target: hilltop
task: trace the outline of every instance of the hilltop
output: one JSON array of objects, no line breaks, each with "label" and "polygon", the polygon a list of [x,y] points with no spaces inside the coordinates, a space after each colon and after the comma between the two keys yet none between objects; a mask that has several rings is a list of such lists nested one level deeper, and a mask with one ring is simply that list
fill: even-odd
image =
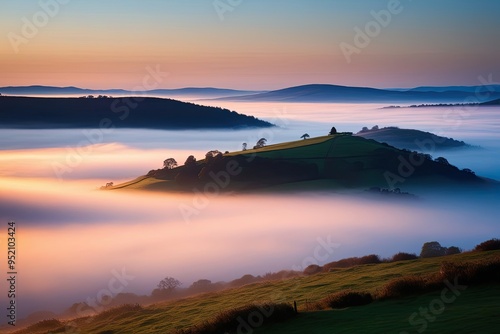
[{"label": "hilltop", "polygon": [[0,96],[0,128],[37,129],[76,128],[136,128],[159,129],[228,129],[254,127],[271,127],[273,124],[226,109],[204,106],[170,99],[135,97],[114,98],[105,96],[78,98],[49,98]]},{"label": "hilltop", "polygon": [[[366,87],[355,87],[325,84],[310,84],[255,94],[218,98],[222,100],[257,102],[294,102],[305,103],[309,102],[328,103],[371,103],[394,102],[456,102],[467,101],[473,96],[479,100],[483,98],[483,95],[477,97],[468,91],[460,90],[449,90],[445,89],[437,91],[406,90],[396,89],[382,89]],[[500,98],[500,91],[493,91],[484,96],[484,99]]]},{"label": "hilltop", "polygon": [[203,98],[213,98],[249,94],[261,93],[261,91],[252,91],[228,89],[208,87],[189,87],[174,89],[158,89],[142,91],[138,92],[124,89],[90,89],[71,86],[67,87],[61,87],[37,85],[29,86],[14,86],[0,87],[0,94],[4,94],[19,96],[55,95],[59,96],[68,95],[77,95],[92,94],[96,95],[103,94],[111,94],[121,96],[134,96],[139,94],[144,95],[159,95],[167,97],[176,97],[183,96]]},{"label": "hilltop", "polygon": [[331,135],[260,147],[242,151],[222,153],[218,151],[209,151],[205,159],[197,161],[192,155],[183,166],[171,166],[152,171],[130,182],[115,186],[108,189],[136,189],[162,191],[191,191],[196,188],[208,192],[243,191],[251,191],[260,189],[288,191],[299,190],[343,189],[379,187],[393,189],[403,186],[420,185],[439,186],[447,184],[465,186],[486,184],[489,182],[477,176],[471,170],[460,170],[442,158],[434,160],[427,154],[398,149],[392,146],[346,133],[339,133]]},{"label": "hilltop", "polygon": [[447,150],[461,148],[471,148],[471,146],[462,141],[459,141],[454,139],[436,135],[432,133],[413,129],[403,129],[396,127],[389,127],[379,128],[377,125],[369,129],[365,127],[355,135],[368,139],[373,139],[379,142],[386,143],[401,149],[415,150],[420,152],[425,151]]}]

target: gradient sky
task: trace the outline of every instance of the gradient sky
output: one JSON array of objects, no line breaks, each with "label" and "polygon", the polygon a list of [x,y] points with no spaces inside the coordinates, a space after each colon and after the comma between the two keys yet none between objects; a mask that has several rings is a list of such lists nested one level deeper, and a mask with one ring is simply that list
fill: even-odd
[{"label": "gradient sky", "polygon": [[[401,12],[392,16],[389,23],[371,38],[368,46],[360,48],[348,63],[340,48],[341,43],[354,45],[355,27],[365,30],[365,25],[374,19],[370,13],[386,9],[392,0],[243,0],[220,18],[213,3],[238,3],[238,0],[106,0],[68,0],[14,1],[0,0],[0,86],[37,84],[94,88],[132,88],[140,86],[147,74],[146,67],[159,68],[168,74],[157,88],[176,88],[190,86],[206,86],[245,89],[274,89],[309,83],[327,83],[360,86],[387,87],[410,87],[422,85],[480,85],[478,77],[492,75],[493,81],[500,81],[500,18],[500,0],[459,1],[455,0],[420,1],[401,0]],[[52,17],[46,16],[41,8],[43,3],[59,6]],[[26,20],[36,24],[40,25],[36,33],[23,31]],[[13,36],[25,39],[13,48]]]}]

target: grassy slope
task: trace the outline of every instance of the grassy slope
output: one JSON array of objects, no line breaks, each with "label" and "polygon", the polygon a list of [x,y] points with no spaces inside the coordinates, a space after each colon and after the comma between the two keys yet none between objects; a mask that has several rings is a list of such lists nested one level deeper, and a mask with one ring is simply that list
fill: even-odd
[{"label": "grassy slope", "polygon": [[[221,311],[245,305],[254,302],[290,302],[297,301],[299,309],[304,311],[307,306],[306,301],[315,302],[334,292],[349,288],[374,292],[389,280],[402,275],[436,272],[443,261],[468,261],[496,257],[500,256],[500,251],[467,253],[445,257],[360,266],[311,276],[279,281],[258,283],[214,293],[203,294],[180,300],[160,303],[146,307],[143,311],[111,315],[105,317],[87,318],[75,320],[82,333],[97,333],[101,331],[109,330],[113,333],[166,333],[177,328],[183,328],[199,323],[216,315]],[[372,318],[372,322],[380,322],[379,329],[391,327],[394,320],[396,324],[403,324],[417,306],[428,304],[427,297],[421,296],[416,299],[410,298],[398,301],[379,302],[368,306],[341,311],[327,311],[303,314],[299,319],[283,324],[284,328],[306,328],[319,321],[332,330],[336,324],[340,326],[340,322],[334,322],[330,317],[341,315],[343,329],[348,330],[352,323],[363,325],[359,317]],[[482,301],[489,306],[491,296],[500,297],[500,290],[496,287],[477,288]],[[468,303],[473,297],[463,299],[462,311],[468,310]],[[471,304],[470,308],[481,318],[474,305],[482,302],[478,301]],[[274,333],[273,329],[267,330],[263,328],[263,333]],[[47,333],[30,330],[25,333]],[[397,314],[396,318],[391,317],[391,313]]]},{"label": "grassy slope", "polygon": [[[257,149],[251,149],[244,151],[237,151],[228,153],[224,155],[225,157],[244,156],[250,156],[254,154],[260,157],[273,159],[302,160],[310,162],[316,162],[322,171],[327,158],[347,158],[354,157],[354,159],[363,161],[368,160],[377,153],[373,151],[381,148],[394,150],[374,141],[364,139],[359,137],[339,134],[340,135],[317,137],[305,140],[301,140],[270,145]],[[142,177],[126,183],[117,185],[111,189],[165,190],[170,191],[174,188],[170,182],[153,178]],[[358,174],[358,178],[366,180],[363,182],[370,185],[381,181],[383,171],[379,170],[367,170]],[[308,183],[300,183],[299,188],[308,188]],[[318,188],[317,182],[313,181],[312,189]],[[328,184],[335,183],[329,179]],[[331,187],[339,187],[335,184]],[[283,185],[284,189],[289,187]],[[200,163],[205,160],[199,160]]]},{"label": "grassy slope", "polygon": [[409,297],[402,299],[376,302],[367,306],[337,310],[302,313],[299,317],[288,322],[271,325],[255,329],[254,334],[297,334],[308,333],[312,334],[335,333],[415,333],[425,328],[425,333],[497,333],[500,325],[498,299],[500,295],[500,285],[469,287],[459,295],[453,303],[447,304],[444,310],[437,313],[433,321],[427,321],[427,327],[420,321],[425,318],[418,316],[413,319],[419,322],[410,324],[409,318],[413,313],[418,312],[420,308],[428,308],[432,301],[441,299],[441,292],[436,292],[414,297]]}]

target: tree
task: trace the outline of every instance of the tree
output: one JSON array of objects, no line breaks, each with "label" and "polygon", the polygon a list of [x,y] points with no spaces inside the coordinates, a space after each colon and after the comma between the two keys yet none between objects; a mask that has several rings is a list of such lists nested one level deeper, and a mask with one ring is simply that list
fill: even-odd
[{"label": "tree", "polygon": [[379,130],[379,126],[377,125],[374,126],[370,129],[373,131]]},{"label": "tree", "polygon": [[206,279],[201,279],[197,281],[192,283],[191,288],[196,289],[201,289],[209,287],[212,283],[210,280]]},{"label": "tree", "polygon": [[474,251],[489,251],[496,250],[500,249],[500,239],[494,238],[489,240],[488,240],[481,243],[475,246]]},{"label": "tree", "polygon": [[243,142],[245,143],[242,143],[242,151],[246,151],[247,149],[247,143]]},{"label": "tree", "polygon": [[192,166],[196,164],[196,158],[192,155],[190,155],[186,160],[184,164],[187,167]]},{"label": "tree", "polygon": [[421,258],[435,257],[442,256],[446,255],[446,248],[441,246],[438,241],[433,241],[431,242],[427,242],[423,244],[420,255]]},{"label": "tree", "polygon": [[453,246],[446,248],[446,254],[444,255],[449,255],[460,254],[462,251],[459,247]]},{"label": "tree", "polygon": [[466,168],[462,170],[464,172],[472,175],[476,175],[475,172],[468,168]]},{"label": "tree", "polygon": [[305,140],[310,137],[306,132],[305,134],[304,134],[299,138],[303,138]]},{"label": "tree", "polygon": [[264,147],[266,145],[267,139],[263,138],[262,138],[260,139],[259,139],[254,147],[254,149],[256,149]]},{"label": "tree", "polygon": [[396,254],[391,258],[391,260],[392,262],[401,261],[411,260],[418,259],[418,257],[416,254],[410,253],[400,252]]},{"label": "tree", "polygon": [[169,158],[165,160],[164,160],[163,164],[164,168],[171,169],[172,169],[178,165],[175,159],[173,158]]},{"label": "tree", "polygon": [[220,157],[222,157],[222,153],[220,151],[216,150],[210,150],[212,151],[208,151],[205,155],[206,162],[210,162],[211,161],[215,158]]},{"label": "tree", "polygon": [[329,135],[333,135],[337,134],[337,131],[335,127],[332,127],[330,131]]},{"label": "tree", "polygon": [[435,162],[445,165],[450,165],[447,159],[443,157],[439,157],[435,159]]},{"label": "tree", "polygon": [[159,290],[163,290],[172,291],[174,290],[182,284],[180,281],[172,277],[166,277],[158,283],[157,287]]},{"label": "tree", "polygon": [[364,133],[362,132],[368,132],[369,131],[368,127],[365,126],[365,128],[364,126],[360,132]]}]

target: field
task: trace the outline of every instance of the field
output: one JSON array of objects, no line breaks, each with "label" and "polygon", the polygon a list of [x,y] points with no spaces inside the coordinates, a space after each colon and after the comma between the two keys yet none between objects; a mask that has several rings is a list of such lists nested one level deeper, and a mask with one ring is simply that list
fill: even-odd
[{"label": "field", "polygon": [[[184,329],[212,318],[221,312],[253,303],[278,302],[297,303],[299,314],[297,318],[283,323],[266,326],[258,329],[254,333],[311,333],[363,331],[377,332],[404,331],[415,332],[415,326],[410,325],[407,318],[420,307],[427,307],[431,301],[440,296],[440,292],[394,300],[378,301],[370,305],[342,310],[307,311],[313,304],[330,294],[346,289],[361,291],[375,292],[391,279],[406,275],[437,272],[443,261],[459,262],[499,258],[500,250],[490,252],[472,252],[443,257],[359,266],[308,276],[279,281],[263,282],[213,293],[203,294],[175,301],[164,302],[142,307],[129,306],[109,311],[97,316],[76,319],[71,323],[84,333],[167,333],[177,329]],[[497,301],[500,296],[500,286],[486,286],[468,287],[454,303],[447,305],[446,309],[432,325],[429,332],[469,332],[473,329],[485,332],[494,324],[498,324],[498,315],[500,311]],[[56,322],[47,328],[48,323],[41,323],[19,333],[63,333],[66,329],[65,324]],[[467,319],[467,328],[458,319]]]}]

